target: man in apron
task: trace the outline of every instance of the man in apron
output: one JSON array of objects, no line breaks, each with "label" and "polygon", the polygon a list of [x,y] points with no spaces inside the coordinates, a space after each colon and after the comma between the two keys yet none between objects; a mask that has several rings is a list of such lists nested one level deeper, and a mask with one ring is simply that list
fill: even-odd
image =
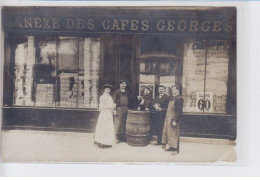
[{"label": "man in apron", "polygon": [[[176,85],[172,87],[172,93],[173,95],[169,103],[167,110],[164,126],[162,136],[162,148],[165,148],[166,151],[172,151],[172,155],[178,154],[179,152],[179,137],[180,131],[179,133],[180,123],[180,117],[182,113],[183,103],[183,99],[179,93],[180,91],[180,86]],[[166,148],[166,146],[167,145],[170,147]]]}]

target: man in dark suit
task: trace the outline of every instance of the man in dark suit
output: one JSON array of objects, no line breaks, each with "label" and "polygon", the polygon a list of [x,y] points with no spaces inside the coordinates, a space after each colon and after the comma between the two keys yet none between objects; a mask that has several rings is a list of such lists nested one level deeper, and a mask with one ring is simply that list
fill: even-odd
[{"label": "man in dark suit", "polygon": [[157,137],[157,143],[153,144],[156,145],[161,145],[162,133],[165,119],[166,115],[166,112],[170,98],[167,94],[166,96],[166,88],[162,85],[158,87],[158,89],[159,95],[155,97],[154,101],[153,102],[153,109],[151,113],[151,133],[156,135]]}]

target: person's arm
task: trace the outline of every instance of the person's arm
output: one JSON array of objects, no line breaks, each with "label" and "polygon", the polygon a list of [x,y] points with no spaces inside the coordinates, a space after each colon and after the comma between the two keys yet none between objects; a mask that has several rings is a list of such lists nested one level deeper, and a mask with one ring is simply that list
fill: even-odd
[{"label": "person's arm", "polygon": [[161,110],[167,110],[168,105],[170,100],[170,97],[166,96],[166,98],[165,96],[161,104],[160,105]]},{"label": "person's arm", "polygon": [[183,99],[181,98],[179,99],[175,102],[175,116],[174,121],[179,122],[181,114],[182,114],[183,104]]},{"label": "person's arm", "polygon": [[114,103],[117,105],[118,104],[117,100],[118,102],[118,95],[117,91],[115,91],[112,98]]},{"label": "person's arm", "polygon": [[153,98],[151,98],[148,105],[149,110],[152,109],[153,103]]},{"label": "person's arm", "polygon": [[100,96],[100,99],[99,110],[101,110],[105,109],[106,106],[103,96]]},{"label": "person's arm", "polygon": [[158,101],[158,97],[154,97],[156,98],[151,102],[151,111],[154,112],[156,111],[156,107],[155,107],[157,103],[158,106],[158,102],[156,101]]}]

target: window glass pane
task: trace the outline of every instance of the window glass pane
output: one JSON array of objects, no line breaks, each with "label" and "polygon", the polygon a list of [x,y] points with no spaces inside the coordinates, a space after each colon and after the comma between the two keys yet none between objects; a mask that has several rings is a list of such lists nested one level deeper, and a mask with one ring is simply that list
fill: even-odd
[{"label": "window glass pane", "polygon": [[70,37],[59,37],[58,44],[58,87],[59,92],[58,93],[58,97],[59,103],[57,103],[57,106],[68,107],[77,107],[77,103],[78,83],[78,38]]},{"label": "window glass pane", "polygon": [[206,89],[205,91],[208,97],[205,97],[210,101],[206,104],[204,112],[213,113],[226,113],[227,88],[228,71],[229,51],[229,46],[228,42],[224,41],[212,41],[207,47],[207,55],[206,76]]},{"label": "window glass pane", "polygon": [[155,63],[149,62],[141,62],[140,65],[140,73],[145,74],[154,74],[155,72],[155,67],[156,69]]},{"label": "window glass pane", "polygon": [[83,46],[83,54],[82,58],[80,62],[82,61],[84,69],[83,82],[81,80],[81,84],[83,84],[84,90],[84,98],[83,107],[90,108],[98,108],[98,104],[99,80],[99,74],[100,54],[100,38],[85,38],[84,37],[83,42],[79,43]]},{"label": "window glass pane", "polygon": [[155,83],[155,75],[151,74],[140,74],[140,83],[144,83],[153,84]]},{"label": "window glass pane", "polygon": [[198,103],[202,97],[203,100],[205,96],[201,97],[202,96],[200,95],[204,93],[204,88],[205,66],[205,55],[206,51],[205,46],[200,42],[196,42],[190,41],[184,43],[184,49],[183,76],[182,91],[182,95],[184,100],[183,111],[186,112],[198,112],[203,113],[203,108],[200,107],[202,106],[198,106]]},{"label": "window glass pane", "polygon": [[55,38],[38,38],[36,44],[37,49],[36,54],[35,76],[35,81],[34,85],[35,91],[35,105],[38,106],[55,106],[55,79],[56,73],[55,69],[56,61],[56,43]]},{"label": "window glass pane", "polygon": [[139,95],[141,95],[142,97],[143,93],[144,87],[149,87],[151,89],[152,93],[151,95],[154,96],[155,81],[156,75],[155,76],[156,68],[156,63],[152,62],[151,61],[150,63],[148,59],[147,61],[139,63],[140,72],[139,77]]},{"label": "window glass pane", "polygon": [[175,71],[174,62],[172,61],[168,62],[160,62],[159,65],[159,69],[160,67],[159,71],[160,85],[162,85],[166,87],[166,94],[170,96],[171,96],[171,91],[170,87],[174,85],[175,83]]},{"label": "window glass pane", "polygon": [[78,107],[84,107],[84,38],[79,38],[79,64],[78,79],[77,78],[78,84]]},{"label": "window glass pane", "polygon": [[171,36],[143,36],[141,39],[141,56],[173,56],[177,57],[178,55],[178,47],[177,49],[178,44],[178,40],[174,38]]},{"label": "window glass pane", "polygon": [[15,80],[14,101],[14,105],[54,107],[70,107],[93,108],[98,108],[99,84],[100,46],[100,38],[89,38],[67,37],[36,37],[31,36],[17,39],[15,46]]}]

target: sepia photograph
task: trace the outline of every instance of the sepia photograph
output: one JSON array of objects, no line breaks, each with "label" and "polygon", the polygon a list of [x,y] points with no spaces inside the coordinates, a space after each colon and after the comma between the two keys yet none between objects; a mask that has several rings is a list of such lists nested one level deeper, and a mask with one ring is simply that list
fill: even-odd
[{"label": "sepia photograph", "polygon": [[237,137],[237,7],[213,6],[180,6],[156,7],[148,6],[70,7],[2,6],[2,42],[3,48],[2,97],[2,159],[8,162],[148,162],[195,162],[200,163],[237,162],[236,142]]}]

